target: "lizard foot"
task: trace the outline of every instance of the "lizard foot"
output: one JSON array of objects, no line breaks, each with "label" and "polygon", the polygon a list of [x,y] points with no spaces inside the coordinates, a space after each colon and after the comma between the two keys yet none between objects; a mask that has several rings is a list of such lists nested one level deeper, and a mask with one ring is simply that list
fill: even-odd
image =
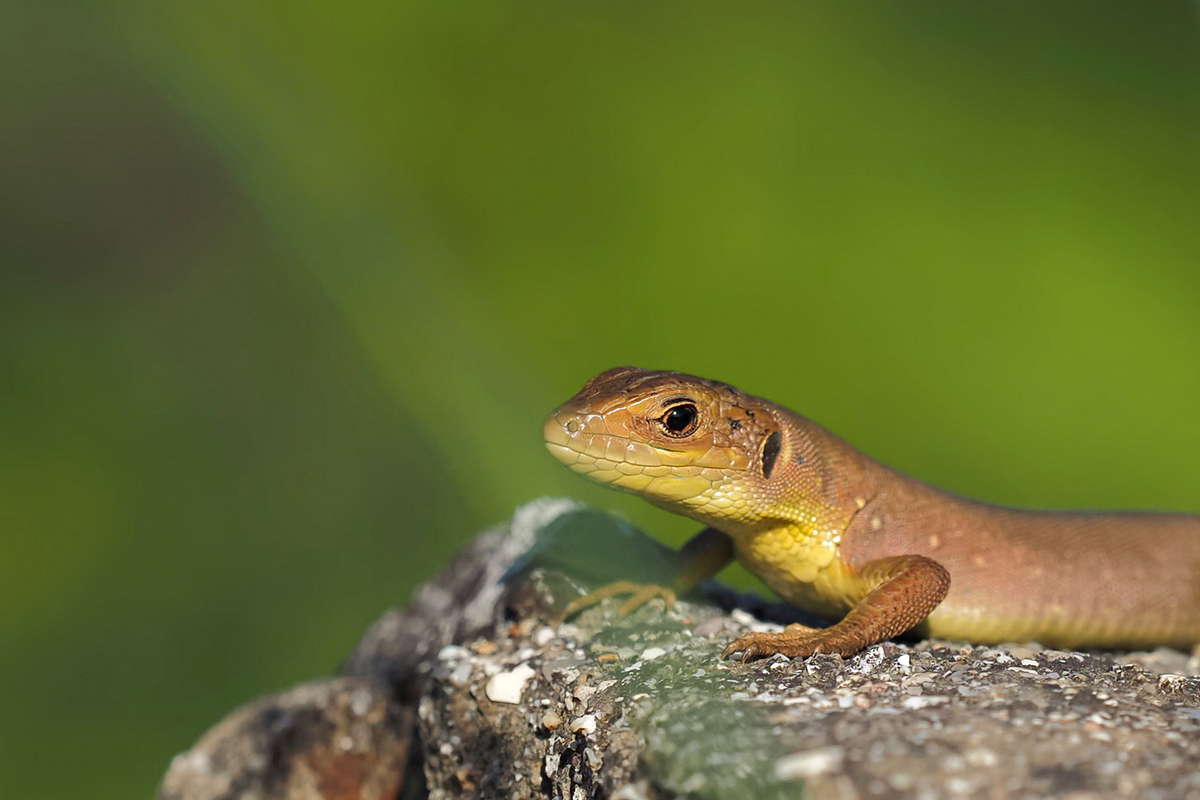
[{"label": "lizard foot", "polygon": [[631,595],[617,610],[617,618],[624,618],[654,598],[661,598],[669,609],[675,603],[676,595],[671,589],[653,584],[638,584],[626,581],[621,581],[606,585],[571,601],[557,617],[556,622],[560,623],[582,610],[596,605],[610,597],[626,594]]},{"label": "lizard foot", "polygon": [[741,661],[746,662],[779,654],[792,658],[804,657],[817,653],[836,654],[845,657],[859,652],[864,646],[862,642],[852,640],[843,633],[832,628],[817,629],[797,624],[788,625],[783,633],[752,633],[739,638],[727,645],[722,654],[722,659],[736,653],[741,653]]}]

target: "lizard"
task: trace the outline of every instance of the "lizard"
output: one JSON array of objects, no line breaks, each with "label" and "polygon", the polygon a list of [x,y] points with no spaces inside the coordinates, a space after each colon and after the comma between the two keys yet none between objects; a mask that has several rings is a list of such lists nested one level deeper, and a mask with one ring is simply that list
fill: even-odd
[{"label": "lizard", "polygon": [[613,584],[569,604],[567,614],[617,593],[633,595],[618,612],[623,615],[657,595],[668,602],[737,559],[789,604],[837,621],[825,629],[790,624],[782,633],[751,633],[730,643],[722,654],[749,660],[779,654],[795,658],[823,652],[846,656],[903,633],[984,644],[1023,640],[1058,648],[1170,646],[1185,649],[1200,642],[1200,516],[1183,513],[1044,511],[1010,508],[962,497],[888,468],[804,416],[725,384],[678,372],[619,367],[602,372],[548,416],[542,432],[549,452],[573,471],[610,487],[637,494],[660,508],[692,518],[706,526],[680,550],[683,567],[670,587]]}]

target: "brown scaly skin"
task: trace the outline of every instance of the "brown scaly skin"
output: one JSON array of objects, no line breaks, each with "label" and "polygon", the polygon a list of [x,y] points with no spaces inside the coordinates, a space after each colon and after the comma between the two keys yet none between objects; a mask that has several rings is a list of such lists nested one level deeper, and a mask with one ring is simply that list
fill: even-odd
[{"label": "brown scaly skin", "polygon": [[[1200,517],[1182,514],[1050,512],[1009,509],[962,498],[912,479],[875,462],[821,427],[791,411],[723,384],[684,374],[619,367],[595,376],[577,395],[551,413],[543,429],[548,449],[572,470],[708,525],[683,549],[688,566],[672,589],[679,592],[716,573],[735,556],[785,600],[805,610],[843,618],[829,629],[812,629],[794,625],[781,634],[750,634],[731,643],[724,653],[740,652],[745,660],[780,653],[794,657],[820,652],[848,655],[917,626],[922,634],[981,643],[1031,639],[1053,647],[1188,647],[1200,641]],[[625,586],[637,602],[671,593]]]}]

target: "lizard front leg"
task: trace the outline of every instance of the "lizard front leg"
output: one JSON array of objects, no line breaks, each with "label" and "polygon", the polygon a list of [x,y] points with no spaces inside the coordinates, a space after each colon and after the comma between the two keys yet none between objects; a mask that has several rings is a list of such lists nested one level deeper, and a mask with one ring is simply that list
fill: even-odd
[{"label": "lizard front leg", "polygon": [[848,657],[872,644],[892,638],[920,623],[946,596],[950,583],[949,573],[941,564],[924,556],[908,555],[869,562],[858,571],[858,576],[871,588],[841,621],[828,628],[816,629],[797,624],[789,625],[783,633],[753,633],[735,640],[725,648],[722,657],[741,652],[743,662],[780,653],[791,658],[826,652]]}]

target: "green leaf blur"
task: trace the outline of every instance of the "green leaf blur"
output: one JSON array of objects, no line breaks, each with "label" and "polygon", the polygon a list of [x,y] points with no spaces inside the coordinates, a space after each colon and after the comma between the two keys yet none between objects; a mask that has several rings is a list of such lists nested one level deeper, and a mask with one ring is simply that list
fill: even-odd
[{"label": "green leaf blur", "polygon": [[542,451],[541,418],[598,370],[623,363],[695,371],[794,407],[888,463],[944,487],[992,501],[1035,506],[1200,509],[1200,419],[1200,51],[1194,5],[1182,2],[1060,4],[607,2],[55,2],[16,0],[0,5],[0,697],[0,787],[10,797],[148,797],[169,759],[238,702],[333,669],[363,627],[386,606],[398,603],[475,531],[536,496],[559,493],[618,510],[671,544],[695,527],[572,476]]}]

